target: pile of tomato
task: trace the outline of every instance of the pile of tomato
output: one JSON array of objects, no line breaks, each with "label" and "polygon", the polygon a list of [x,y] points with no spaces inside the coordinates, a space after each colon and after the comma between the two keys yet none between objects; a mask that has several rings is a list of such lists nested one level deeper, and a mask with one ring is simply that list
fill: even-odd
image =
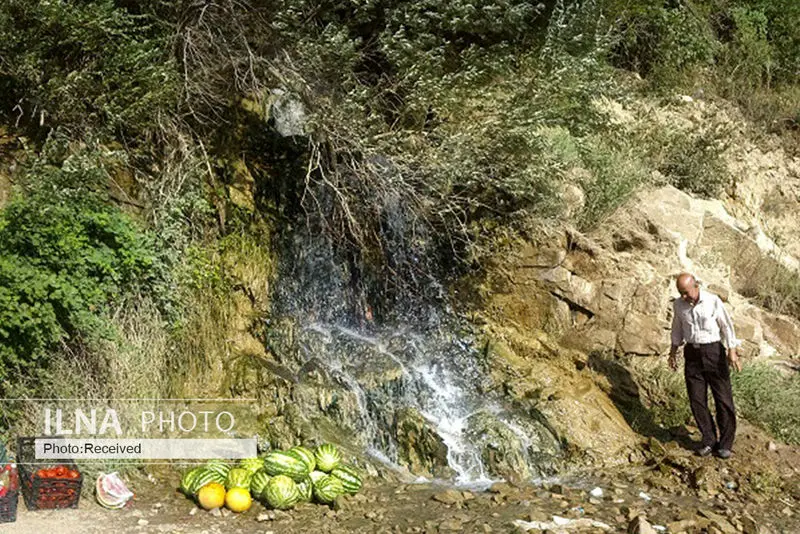
[{"label": "pile of tomato", "polygon": [[[47,509],[68,507],[76,503],[80,490],[80,472],[65,465],[57,465],[52,467],[39,469],[33,473],[31,483],[33,487],[28,489],[34,491],[33,499],[37,508]],[[36,483],[38,479],[38,490]]]},{"label": "pile of tomato", "polygon": [[80,478],[80,473],[76,470],[63,465],[58,465],[51,468],[45,469],[40,469],[36,471],[36,476],[42,479],[76,479]]},{"label": "pile of tomato", "polygon": [[7,464],[0,469],[0,498],[4,497],[11,491],[19,490],[19,482],[18,473],[12,464]]}]

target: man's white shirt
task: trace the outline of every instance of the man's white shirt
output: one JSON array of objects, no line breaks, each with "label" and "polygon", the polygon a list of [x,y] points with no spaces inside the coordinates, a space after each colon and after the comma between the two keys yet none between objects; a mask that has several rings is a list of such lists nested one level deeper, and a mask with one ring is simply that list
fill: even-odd
[{"label": "man's white shirt", "polygon": [[673,314],[671,340],[672,346],[679,346],[684,343],[693,344],[704,344],[722,341],[723,345],[728,349],[737,347],[741,343],[736,338],[732,321],[721,299],[716,295],[700,289],[698,302],[694,305],[679,298],[673,302]]}]

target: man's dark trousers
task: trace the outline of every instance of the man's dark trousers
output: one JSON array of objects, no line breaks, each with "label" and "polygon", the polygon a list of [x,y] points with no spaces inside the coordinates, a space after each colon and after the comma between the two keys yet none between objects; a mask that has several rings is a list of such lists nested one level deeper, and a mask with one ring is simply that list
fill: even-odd
[{"label": "man's dark trousers", "polygon": [[[718,444],[719,449],[732,450],[736,427],[736,419],[730,379],[730,372],[725,349],[721,342],[698,345],[687,344],[684,351],[685,363],[685,377],[691,409],[702,435],[703,445],[713,447]],[[717,425],[719,429],[719,440],[717,440],[717,430],[708,407],[707,391],[710,386],[715,403]]]}]

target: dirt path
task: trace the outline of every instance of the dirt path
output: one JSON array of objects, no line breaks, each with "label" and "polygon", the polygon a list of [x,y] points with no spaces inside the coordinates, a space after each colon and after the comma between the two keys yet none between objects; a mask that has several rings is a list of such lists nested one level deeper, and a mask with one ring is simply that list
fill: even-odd
[{"label": "dirt path", "polygon": [[[177,472],[156,479],[137,478],[130,483],[137,496],[128,508],[116,511],[102,509],[91,495],[83,495],[78,509],[34,512],[28,511],[21,499],[17,523],[0,525],[0,534],[216,533],[298,534],[307,532],[352,533],[516,532],[515,521],[538,522],[539,528],[557,516],[572,521],[559,529],[551,527],[548,532],[625,532],[634,516],[642,515],[665,532],[745,534],[800,534],[800,448],[771,444],[759,431],[745,429],[737,440],[737,454],[728,462],[714,458],[698,458],[673,443],[651,442],[646,463],[613,471],[587,472],[556,483],[518,487],[498,483],[487,491],[469,491],[436,484],[404,484],[370,481],[358,496],[341,498],[337,509],[307,503],[289,512],[273,512],[256,503],[247,513],[215,516],[194,506],[193,502],[174,490],[178,483]],[[587,519],[602,522],[610,528],[588,526]],[[587,527],[573,529],[581,520]]]}]

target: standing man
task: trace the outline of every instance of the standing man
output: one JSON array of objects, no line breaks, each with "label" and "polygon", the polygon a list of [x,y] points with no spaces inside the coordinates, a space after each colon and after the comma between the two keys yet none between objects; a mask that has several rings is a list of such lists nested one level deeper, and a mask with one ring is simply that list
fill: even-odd
[{"label": "standing man", "polygon": [[[736,419],[731,387],[729,366],[740,372],[741,368],[736,349],[740,342],[736,339],[732,322],[720,298],[716,295],[702,290],[692,274],[682,273],[678,276],[676,285],[681,298],[674,300],[670,353],[668,361],[670,368],[674,371],[678,368],[677,355],[679,347],[684,344],[685,378],[691,409],[702,435],[702,446],[696,453],[701,456],[707,456],[713,452],[719,457],[725,459],[730,457],[735,435]],[[710,387],[714,399],[716,411],[716,426],[709,410],[706,393]]]}]

